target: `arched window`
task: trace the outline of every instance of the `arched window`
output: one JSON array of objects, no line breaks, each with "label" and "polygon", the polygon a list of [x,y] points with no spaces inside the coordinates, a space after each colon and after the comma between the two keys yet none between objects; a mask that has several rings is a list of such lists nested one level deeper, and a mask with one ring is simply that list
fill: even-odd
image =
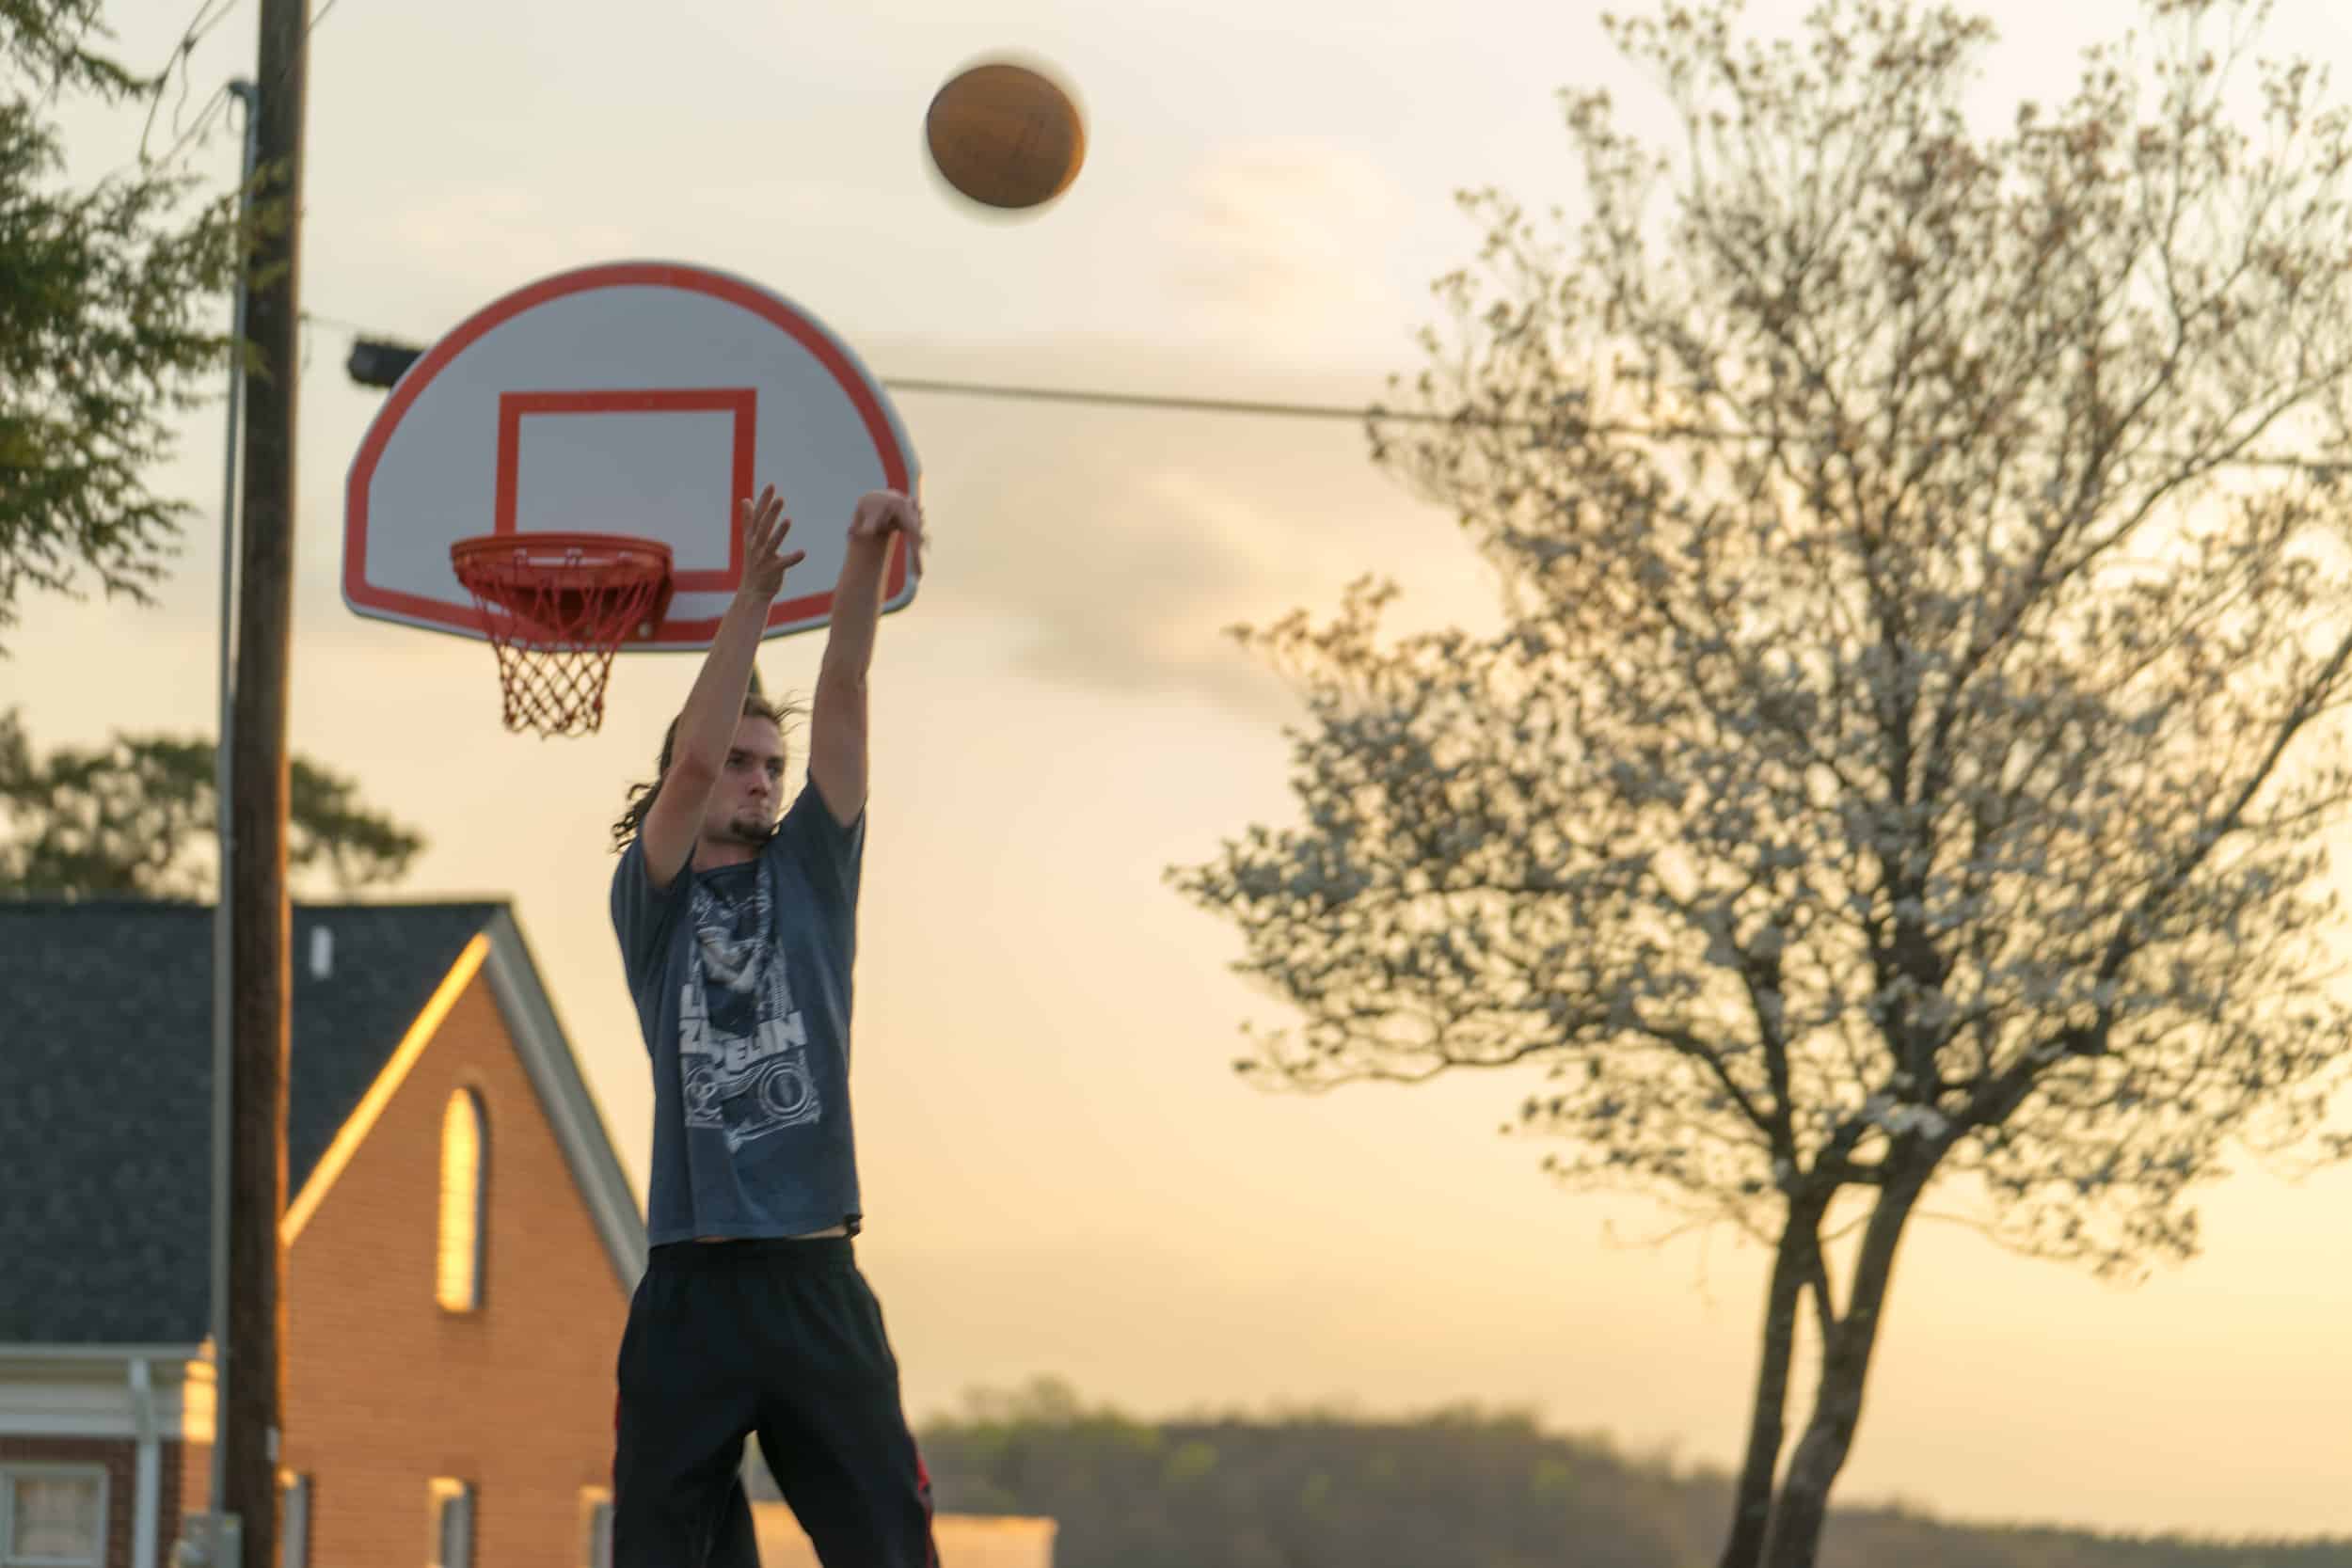
[{"label": "arched window", "polygon": [[442,1141],[437,1297],[441,1307],[453,1312],[469,1312],[480,1307],[485,1207],[485,1133],[480,1101],[471,1089],[460,1089],[452,1095],[445,1109]]}]

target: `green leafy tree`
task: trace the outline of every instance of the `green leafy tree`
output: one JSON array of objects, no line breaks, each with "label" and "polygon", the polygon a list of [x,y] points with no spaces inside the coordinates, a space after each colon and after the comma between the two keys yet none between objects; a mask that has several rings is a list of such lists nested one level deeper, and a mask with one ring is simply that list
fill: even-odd
[{"label": "green leafy tree", "polygon": [[[1994,31],[1985,20],[1915,0],[1822,0],[1794,41],[1742,40],[1735,4],[1676,4],[1610,27],[1621,52],[1665,87],[1682,135],[1662,153],[1620,129],[1606,91],[1565,95],[1584,210],[1553,229],[1494,192],[1465,198],[1488,233],[1476,263],[1451,277],[1405,418],[1374,420],[1375,458],[1453,511],[1504,587],[1502,632],[1382,638],[1386,585],[1360,585],[1327,626],[1298,615],[1240,635],[1293,677],[1310,705],[1293,753],[1302,822],[1257,828],[1171,880],[1243,935],[1241,969],[1298,1011],[1240,1065],[1264,1084],[1310,1090],[1486,1068],[1542,1069],[1520,1125],[1559,1141],[1548,1165],[1575,1185],[1630,1189],[1755,1238],[1773,1259],[1724,1568],[1813,1564],[1833,1484],[1852,1448],[1901,1243],[1931,1189],[2004,1244],[2127,1277],[2197,1249],[2195,1194],[2239,1151],[2314,1163],[2348,1152],[2323,1132],[2352,1016],[2328,984],[2342,930],[2323,843],[2352,798],[2337,713],[2352,695],[2352,578],[2344,543],[2352,365],[2352,135],[2309,64],[2248,64],[2265,9],[2247,0],[2148,0],[2153,33],[2093,52],[2071,98],[1983,135],[1962,112]],[[1810,1408],[1789,1446],[1788,1408],[1801,1334],[1815,1340]]]},{"label": "green leafy tree", "polygon": [[[119,896],[211,900],[218,884],[214,748],[209,740],[117,735],[103,749],[60,750],[37,759],[17,714],[0,715],[0,896]],[[297,757],[291,762],[289,870],[344,894],[396,882],[425,846],[421,834],[361,802],[356,783]]]},{"label": "green leafy tree", "polygon": [[223,366],[228,339],[215,321],[241,252],[232,198],[199,203],[194,177],[146,157],[83,188],[67,184],[56,109],[66,98],[127,104],[160,89],[94,46],[105,39],[97,0],[0,0],[0,69],[7,76],[0,110],[0,635],[17,621],[28,589],[75,593],[91,579],[105,593],[146,601],[190,509],[151,490],[148,475],[173,450],[171,416],[199,401],[202,376]]}]

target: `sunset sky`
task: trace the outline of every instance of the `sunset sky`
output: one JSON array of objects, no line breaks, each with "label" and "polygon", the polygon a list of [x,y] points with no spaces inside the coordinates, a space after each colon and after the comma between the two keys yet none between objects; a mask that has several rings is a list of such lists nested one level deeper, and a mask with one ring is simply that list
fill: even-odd
[{"label": "sunset sky", "polygon": [[[916,1416],[1043,1372],[1140,1414],[1341,1402],[1381,1414],[1463,1401],[1532,1407],[1556,1428],[1609,1432],[1629,1448],[1727,1464],[1746,1416],[1763,1260],[1722,1233],[1645,1246],[1661,1215],[1548,1186],[1537,1146],[1498,1134],[1525,1081],[1491,1077],[1294,1100],[1250,1090],[1230,1071],[1243,1022],[1283,1022],[1282,1009],[1226,973],[1239,941],[1160,881],[1252,823],[1287,821],[1286,693],[1220,634],[1227,624],[1333,606],[1351,577],[1377,570],[1404,585],[1400,627],[1492,620],[1492,585],[1450,520],[1374,470],[1355,425],[988,403],[909,392],[898,404],[921,457],[936,551],[918,603],[882,628],[858,990],[857,1112],[868,1223],[860,1252],[883,1300]],[[344,470],[380,398],[343,376],[349,323],[421,344],[516,285],[584,262],[657,256],[744,273],[814,309],[882,373],[1360,404],[1414,357],[1431,280],[1475,251],[1451,191],[1490,182],[1539,206],[1575,194],[1554,91],[1607,80],[1635,122],[1662,131],[1658,96],[1609,52],[1588,1],[899,0],[876,6],[715,0],[676,8],[601,0],[340,0],[313,39],[303,303],[318,315],[302,395],[292,740],[433,841],[404,896],[511,896],[631,1172],[643,1182],[651,1095],[606,915],[607,828],[694,674],[687,657],[625,659],[599,737],[544,742],[503,733],[486,648],[352,616],[338,593]],[[1921,1224],[1906,1245],[1844,1502],[1901,1497],[1948,1514],[2135,1528],[2352,1534],[2352,1172],[2295,1185],[2249,1173],[2210,1192],[2205,1257],[2129,1290],[2002,1253],[1960,1226]],[[196,413],[163,486],[200,508],[160,609],[33,599],[0,667],[0,705],[21,704],[37,747],[212,726],[221,411]],[[922,109],[947,73],[1000,47],[1041,54],[1070,74],[1090,118],[1087,170],[1057,208],[1025,222],[982,221],[940,195],[918,153]],[[2130,23],[2126,0],[1981,0],[2002,29],[1981,103],[2064,93],[2078,48]],[[2291,0],[2270,47],[2329,61],[2352,87],[2352,17]],[[113,0],[123,54],[158,65],[187,23],[192,0]],[[189,113],[253,57],[249,7],[194,52]],[[102,172],[135,155],[138,119],[83,113],[70,122],[77,170]],[[820,641],[770,643],[767,683],[805,688]],[[234,135],[216,134],[197,156],[225,184],[235,173]],[[1756,0],[1754,25],[1788,27],[1798,0]]]}]

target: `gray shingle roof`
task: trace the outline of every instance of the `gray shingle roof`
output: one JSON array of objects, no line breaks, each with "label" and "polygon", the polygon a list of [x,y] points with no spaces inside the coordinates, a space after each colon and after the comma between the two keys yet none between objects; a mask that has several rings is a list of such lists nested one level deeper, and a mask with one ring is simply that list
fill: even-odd
[{"label": "gray shingle roof", "polygon": [[[208,1330],[212,1110],[211,910],[183,903],[0,901],[0,1344],[196,1344]],[[292,1041],[288,1123],[288,1196],[295,1193],[465,945],[503,906],[469,904],[297,906],[294,911]],[[331,969],[324,979],[311,974],[312,930],[331,930]]]}]

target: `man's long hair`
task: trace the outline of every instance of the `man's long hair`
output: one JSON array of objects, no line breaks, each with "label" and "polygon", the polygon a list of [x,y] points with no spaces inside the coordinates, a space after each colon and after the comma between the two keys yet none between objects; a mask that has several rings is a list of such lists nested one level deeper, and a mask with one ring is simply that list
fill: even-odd
[{"label": "man's long hair", "polygon": [[[623,814],[612,824],[612,850],[620,853],[638,836],[671,768],[681,714],[671,721],[661,742],[654,781],[631,785]],[[755,679],[741,708],[741,717],[759,717],[776,724],[781,734],[788,735],[790,721],[799,716],[799,707],[790,702],[772,702],[763,694]]]}]

